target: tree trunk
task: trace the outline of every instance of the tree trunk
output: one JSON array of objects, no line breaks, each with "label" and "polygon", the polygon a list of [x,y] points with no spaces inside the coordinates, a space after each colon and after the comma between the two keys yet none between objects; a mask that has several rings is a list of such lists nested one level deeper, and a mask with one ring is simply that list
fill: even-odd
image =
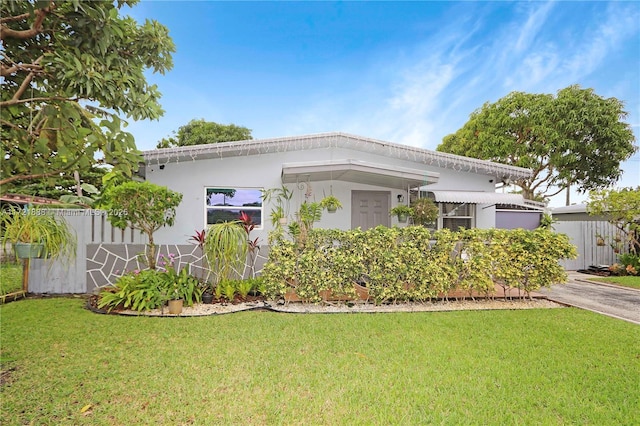
[{"label": "tree trunk", "polygon": [[76,189],[77,195],[78,197],[82,197],[83,193],[81,186],[80,180],[80,176],[78,170],[74,171],[74,177],[76,184]]},{"label": "tree trunk", "polygon": [[155,270],[156,268],[156,250],[153,238],[153,234],[149,234],[149,243],[147,249],[147,259],[149,268]]},{"label": "tree trunk", "polygon": [[530,188],[526,187],[521,187],[522,189],[522,195],[524,199],[529,200],[533,200],[533,192]]}]

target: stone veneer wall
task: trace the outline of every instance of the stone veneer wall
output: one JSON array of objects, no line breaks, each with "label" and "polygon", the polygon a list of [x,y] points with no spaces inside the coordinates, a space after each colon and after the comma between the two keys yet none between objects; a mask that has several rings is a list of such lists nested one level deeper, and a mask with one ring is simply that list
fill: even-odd
[{"label": "stone veneer wall", "polygon": [[[86,289],[87,293],[93,292],[97,287],[101,287],[115,282],[117,278],[128,272],[145,269],[144,256],[145,244],[88,244],[86,255]],[[212,273],[209,269],[199,248],[193,244],[189,245],[159,245],[157,253],[157,261],[172,254],[174,259],[174,266],[178,271],[185,267],[189,267],[192,274],[196,276],[209,278]],[[267,259],[268,251],[268,246],[261,246],[257,254],[253,273],[258,275]],[[245,278],[252,275],[251,267],[248,260],[242,273]]]}]

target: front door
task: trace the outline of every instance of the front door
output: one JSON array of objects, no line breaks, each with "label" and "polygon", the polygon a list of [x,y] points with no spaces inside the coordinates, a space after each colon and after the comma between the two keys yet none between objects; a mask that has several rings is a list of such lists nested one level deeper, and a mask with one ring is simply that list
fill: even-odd
[{"label": "front door", "polygon": [[352,195],[351,229],[359,227],[363,230],[375,227],[379,225],[390,226],[390,221],[389,210],[391,193],[388,191],[357,191],[353,190]]}]

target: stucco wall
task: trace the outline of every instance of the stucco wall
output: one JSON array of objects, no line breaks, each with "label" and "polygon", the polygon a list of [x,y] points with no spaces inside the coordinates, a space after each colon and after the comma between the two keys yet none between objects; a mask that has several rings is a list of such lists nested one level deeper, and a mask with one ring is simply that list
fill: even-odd
[{"label": "stucco wall", "polygon": [[[177,211],[177,218],[173,227],[160,229],[154,236],[158,244],[173,244],[186,242],[195,229],[205,228],[205,187],[218,187],[273,188],[281,186],[281,168],[283,163],[330,160],[353,159],[402,167],[411,168],[440,173],[439,183],[428,186],[432,189],[479,191],[493,191],[494,185],[490,180],[492,176],[461,172],[435,167],[429,167],[408,161],[390,158],[379,155],[341,148],[325,148],[302,151],[191,161],[165,164],[162,170],[158,165],[148,166],[146,179],[150,182],[166,186],[183,194],[183,200]],[[322,220],[315,226],[329,228],[349,229],[351,222],[351,190],[391,190],[392,206],[397,204],[397,197],[402,191],[381,187],[334,180],[330,181],[311,182],[312,194],[309,201],[319,201],[326,195],[332,193],[341,200],[344,208],[333,214],[324,213]],[[477,227],[490,227],[494,225],[494,211],[491,207],[486,209],[477,208]],[[265,205],[263,213],[263,229],[254,231],[253,237],[260,237],[265,244],[270,229],[269,216],[271,205]],[[289,184],[289,188],[294,189],[294,196],[291,202],[291,214],[304,199],[306,188],[297,189],[295,184]],[[397,224],[395,217],[391,225]]]}]

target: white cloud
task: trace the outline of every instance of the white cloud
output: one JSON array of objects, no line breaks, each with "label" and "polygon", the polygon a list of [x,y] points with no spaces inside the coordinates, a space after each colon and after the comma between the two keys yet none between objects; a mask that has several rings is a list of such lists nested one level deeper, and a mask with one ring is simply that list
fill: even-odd
[{"label": "white cloud", "polygon": [[534,43],[538,35],[542,30],[548,16],[554,6],[554,2],[548,2],[533,10],[533,12],[528,17],[522,29],[520,31],[520,22],[514,23],[511,27],[514,32],[519,33],[518,37],[512,47],[515,52],[522,53],[526,53]]},{"label": "white cloud", "polygon": [[595,24],[595,28],[589,32],[593,37],[584,37],[583,41],[567,59],[562,67],[568,74],[569,78],[575,81],[581,77],[591,73],[604,63],[609,53],[617,49],[627,38],[638,35],[640,17],[637,8],[626,8],[610,7],[600,24]]}]

